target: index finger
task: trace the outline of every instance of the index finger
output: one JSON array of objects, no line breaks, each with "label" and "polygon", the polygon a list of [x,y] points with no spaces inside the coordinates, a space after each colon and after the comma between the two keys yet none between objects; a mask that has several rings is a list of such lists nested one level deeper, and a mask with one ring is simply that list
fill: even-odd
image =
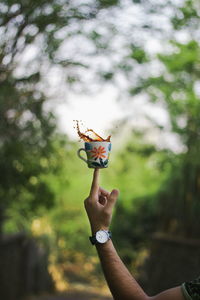
[{"label": "index finger", "polygon": [[95,168],[94,171],[93,175],[93,179],[91,188],[90,192],[90,196],[94,196],[94,195],[98,194],[99,186],[99,169]]}]

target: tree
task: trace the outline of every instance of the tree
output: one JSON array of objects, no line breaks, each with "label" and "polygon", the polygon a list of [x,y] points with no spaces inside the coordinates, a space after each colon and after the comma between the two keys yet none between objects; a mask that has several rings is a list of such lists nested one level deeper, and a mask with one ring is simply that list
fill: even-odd
[{"label": "tree", "polygon": [[[81,27],[83,23],[95,18],[99,10],[118,4],[116,0],[111,2],[99,0],[91,4],[87,1],[79,5],[71,1],[52,1],[40,0],[31,2],[26,0],[18,2],[5,0],[0,2],[0,87],[1,91],[0,96],[0,167],[1,173],[0,196],[0,228],[9,208],[14,206],[23,217],[35,212],[42,206],[49,207],[53,205],[55,196],[50,187],[41,176],[51,171],[55,174],[63,167],[59,162],[59,147],[56,143],[66,147],[62,137],[56,133],[56,121],[53,113],[45,108],[47,100],[47,91],[42,84],[43,68],[47,71],[48,67],[56,64],[68,69],[86,67],[79,61],[62,59],[57,56],[57,52],[66,36],[63,32],[68,28],[66,35],[69,36],[75,33],[81,34]],[[25,63],[23,59],[27,54],[29,50],[32,55]],[[73,76],[67,75],[68,83],[73,84]],[[37,52],[36,56],[32,53]]]},{"label": "tree", "polygon": [[[168,112],[172,131],[180,138],[184,150],[172,162],[173,168],[170,176],[165,185],[161,187],[161,190],[159,194],[161,227],[164,231],[173,234],[178,234],[188,237],[198,237],[199,226],[198,221],[198,217],[200,210],[200,204],[199,200],[200,194],[200,164],[198,159],[200,148],[200,119],[199,121],[200,109],[199,78],[200,70],[200,47],[199,42],[196,38],[197,28],[197,24],[200,18],[196,9],[197,1],[185,1],[182,7],[179,8],[171,20],[173,27],[173,38],[169,41],[171,48],[170,52],[158,55],[159,62],[163,65],[159,76],[151,76],[146,79],[141,79],[140,85],[130,91],[135,95],[145,90],[151,101],[162,103]],[[185,31],[186,41],[182,41],[178,40],[178,34],[181,29]],[[188,24],[190,29],[185,29]],[[188,37],[187,31],[191,32]]]}]

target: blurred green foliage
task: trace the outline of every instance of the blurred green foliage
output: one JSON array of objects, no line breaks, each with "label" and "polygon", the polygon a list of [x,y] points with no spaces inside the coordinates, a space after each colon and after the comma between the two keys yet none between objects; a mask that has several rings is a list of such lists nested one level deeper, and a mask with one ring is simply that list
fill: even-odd
[{"label": "blurred green foliage", "polygon": [[[36,1],[32,2],[22,1],[18,3],[11,1],[0,1],[0,26],[2,39],[0,41],[0,195],[0,228],[6,233],[24,230],[35,236],[50,249],[52,264],[57,264],[60,271],[66,276],[70,275],[75,281],[87,281],[94,280],[98,267],[94,249],[88,246],[89,225],[82,202],[87,197],[91,182],[92,172],[78,158],[76,152],[80,144],[69,141],[67,137],[57,132],[56,120],[52,112],[44,108],[47,98],[40,86],[41,80],[41,60],[68,68],[85,67],[82,61],[58,61],[56,53],[64,38],[58,38],[58,30],[75,22],[86,21],[96,17],[98,11],[118,4],[118,1],[106,1],[100,0],[91,5],[84,3],[79,6],[73,5],[73,1]],[[185,1],[183,7],[176,8],[178,13],[171,20],[175,37],[178,30],[184,29],[187,23],[191,31],[190,39],[183,44],[174,37],[169,41],[171,52],[159,54],[156,58],[162,66],[161,73],[157,76],[142,76],[135,86],[131,86],[130,91],[132,96],[145,92],[153,103],[163,103],[169,116],[171,131],[177,135],[182,143],[183,151],[178,154],[167,149],[161,150],[146,140],[144,132],[134,131],[123,146],[112,153],[108,169],[101,171],[101,184],[108,190],[115,188],[120,189],[120,196],[117,204],[112,227],[115,242],[121,250],[122,257],[129,263],[136,259],[140,250],[147,246],[149,238],[156,231],[162,231],[169,234],[199,238],[200,192],[200,163],[199,159],[200,145],[200,103],[199,86],[200,64],[200,46],[195,34],[199,17],[196,9],[197,1]],[[37,60],[38,66],[20,75],[16,71],[19,64],[17,57],[29,44],[33,44],[38,36],[42,36],[42,45]],[[129,49],[130,55],[125,57],[123,63],[118,63],[117,67],[124,73],[133,71],[129,59],[147,67],[151,59],[144,48],[130,44]],[[93,30],[90,37],[98,51],[105,48],[106,43],[101,40],[101,34]],[[116,72],[112,71],[101,73],[101,77],[110,81]],[[69,85],[76,81],[78,77],[71,73],[67,76]],[[70,34],[81,34],[80,28]],[[145,1],[132,1],[139,5]],[[71,266],[76,263],[77,268]]]},{"label": "blurred green foliage", "polygon": [[[196,37],[200,17],[197,12],[198,1],[185,1],[182,7],[177,8],[176,14],[171,19],[173,27],[173,37],[169,42],[171,49],[166,53],[158,54],[157,57],[163,68],[159,75],[141,79],[137,86],[130,89],[130,93],[134,96],[145,92],[153,103],[158,103],[166,108],[170,121],[171,130],[179,139],[182,145],[182,153],[174,155],[173,160],[171,160],[171,170],[166,180],[160,187],[156,195],[158,207],[157,213],[158,217],[158,231],[163,231],[169,234],[197,238],[199,237],[199,228],[198,215],[200,212],[200,162],[198,156],[200,149],[200,98],[199,89],[200,59],[200,48],[199,41]],[[181,43],[177,38],[180,30],[185,30],[188,23],[191,37],[186,41]]]},{"label": "blurred green foliage", "polygon": [[[106,1],[95,1],[92,6],[88,3],[76,4],[71,1],[37,1],[9,1],[5,0],[0,2],[0,90],[0,164],[1,174],[0,197],[0,229],[9,209],[18,212],[18,222],[23,224],[28,216],[31,217],[36,211],[54,206],[58,189],[53,188],[59,184],[57,183],[66,165],[62,163],[61,153],[68,140],[57,132],[55,118],[52,112],[46,108],[47,97],[43,81],[43,73],[45,68],[47,73],[51,64],[72,70],[86,67],[82,62],[75,60],[69,61],[58,57],[57,52],[63,41],[72,34],[85,35],[82,23],[95,18],[99,11],[106,5]],[[32,49],[34,53],[34,47],[37,47],[37,55],[27,63],[20,63],[23,56]],[[80,78],[74,73],[70,72],[66,77],[68,84],[71,85]],[[60,30],[71,25],[71,29],[63,35]],[[77,22],[77,26],[73,26],[73,22]]]}]

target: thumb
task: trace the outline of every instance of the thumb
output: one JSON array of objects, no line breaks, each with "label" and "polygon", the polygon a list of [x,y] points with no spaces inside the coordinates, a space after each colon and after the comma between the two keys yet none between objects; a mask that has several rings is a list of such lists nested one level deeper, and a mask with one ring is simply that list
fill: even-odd
[{"label": "thumb", "polygon": [[107,208],[110,209],[112,209],[116,202],[119,194],[119,190],[115,189],[113,189],[108,198],[107,204]]}]

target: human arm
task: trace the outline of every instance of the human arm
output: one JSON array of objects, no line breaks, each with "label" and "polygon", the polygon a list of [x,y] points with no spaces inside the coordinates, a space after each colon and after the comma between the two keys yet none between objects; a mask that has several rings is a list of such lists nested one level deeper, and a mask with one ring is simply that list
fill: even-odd
[{"label": "human arm", "polygon": [[[120,258],[117,253],[113,244],[110,239],[107,243],[103,244],[97,244],[96,246],[104,274],[109,287],[112,294],[115,300],[184,300],[180,286],[172,289],[167,290],[153,297],[149,297],[143,290],[125,266]],[[110,193],[99,187],[99,169],[95,169],[93,179],[92,185],[89,197],[85,201],[85,208],[90,222],[92,234],[96,233],[100,229],[108,230],[111,222],[113,209],[119,194],[118,190],[114,190]]]}]

